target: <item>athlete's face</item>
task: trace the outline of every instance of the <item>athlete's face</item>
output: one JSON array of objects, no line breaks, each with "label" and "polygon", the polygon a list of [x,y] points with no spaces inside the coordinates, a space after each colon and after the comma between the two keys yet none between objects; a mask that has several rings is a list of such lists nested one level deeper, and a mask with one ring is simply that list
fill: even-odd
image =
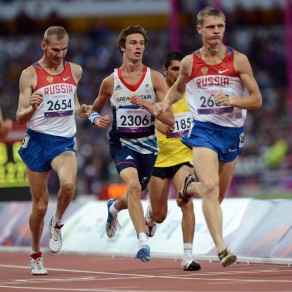
[{"label": "athlete's face", "polygon": [[213,47],[221,44],[223,39],[226,24],[223,17],[211,16],[207,16],[204,20],[203,24],[201,25],[197,25],[197,28],[198,32],[202,37],[203,44],[205,44]]},{"label": "athlete's face", "polygon": [[67,53],[68,49],[68,43],[69,41],[67,37],[66,37],[62,39],[57,39],[54,35],[49,38],[48,44],[47,42],[42,41],[41,45],[44,52],[46,58],[51,62],[56,65],[58,65],[62,64]]},{"label": "athlete's face", "polygon": [[177,60],[173,60],[168,68],[164,67],[163,68],[163,72],[165,76],[166,81],[169,86],[172,86],[175,82],[177,79],[179,75],[180,65],[181,67],[181,62]]},{"label": "athlete's face", "polygon": [[128,36],[127,35],[125,46],[122,50],[123,54],[125,54],[128,59],[133,60],[140,60],[142,59],[145,48],[145,43],[143,35],[136,33],[137,34],[132,34]]}]

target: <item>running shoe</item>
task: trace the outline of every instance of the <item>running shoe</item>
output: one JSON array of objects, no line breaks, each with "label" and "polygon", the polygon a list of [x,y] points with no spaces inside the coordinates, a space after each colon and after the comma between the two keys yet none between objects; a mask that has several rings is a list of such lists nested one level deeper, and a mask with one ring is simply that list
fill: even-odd
[{"label": "running shoe", "polygon": [[226,267],[230,265],[235,263],[237,260],[237,256],[233,253],[232,253],[226,248],[218,254],[218,257],[223,267]]},{"label": "running shoe", "polygon": [[196,261],[195,261],[191,255],[188,255],[183,257],[181,265],[183,270],[186,271],[199,271],[201,268],[200,264]]},{"label": "running shoe", "polygon": [[117,200],[113,199],[109,199],[107,203],[108,215],[106,225],[106,233],[109,238],[111,238],[115,235],[116,231],[120,226],[117,217],[117,215],[113,216],[110,212],[110,206]]},{"label": "running shoe", "polygon": [[149,210],[151,206],[151,203],[149,202],[146,210],[145,217],[145,232],[148,237],[153,237],[156,231],[157,227],[157,223],[151,219],[150,218],[149,214]]},{"label": "running shoe", "polygon": [[49,243],[49,247],[50,251],[54,253],[58,253],[60,250],[62,246],[62,242],[61,229],[64,225],[59,225],[57,222],[53,227],[53,218],[52,218],[49,225],[50,236]]},{"label": "running shoe", "polygon": [[41,252],[37,252],[39,253],[32,254],[30,260],[31,274],[34,275],[47,275],[47,271],[44,267],[44,262],[42,257],[42,253]]},{"label": "running shoe", "polygon": [[136,256],[136,258],[140,259],[142,262],[146,262],[150,260],[150,247],[147,245],[145,245],[141,247],[140,248],[137,253]]},{"label": "running shoe", "polygon": [[196,175],[190,174],[186,176],[183,188],[182,190],[178,192],[176,200],[179,207],[182,207],[186,205],[189,201],[189,199],[194,195],[189,195],[187,192],[187,187],[188,187],[190,183],[194,182],[198,182],[195,176]]}]

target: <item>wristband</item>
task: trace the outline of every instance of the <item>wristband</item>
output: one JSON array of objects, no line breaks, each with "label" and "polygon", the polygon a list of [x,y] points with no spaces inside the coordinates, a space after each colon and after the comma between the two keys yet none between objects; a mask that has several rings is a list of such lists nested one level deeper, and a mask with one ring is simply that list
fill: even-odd
[{"label": "wristband", "polygon": [[88,118],[91,123],[94,124],[94,121],[95,119],[100,117],[100,114],[96,112],[91,112]]}]

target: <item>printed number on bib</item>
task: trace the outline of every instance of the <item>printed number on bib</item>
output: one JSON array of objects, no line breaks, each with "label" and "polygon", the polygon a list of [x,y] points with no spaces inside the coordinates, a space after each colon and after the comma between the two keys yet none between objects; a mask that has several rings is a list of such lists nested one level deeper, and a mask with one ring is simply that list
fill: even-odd
[{"label": "printed number on bib", "polygon": [[166,136],[169,138],[176,137],[180,137],[187,133],[190,127],[193,120],[192,113],[190,112],[183,112],[185,113],[176,114],[175,117],[175,127],[172,133]]},{"label": "printed number on bib", "polygon": [[217,105],[214,98],[211,94],[217,92],[221,92],[227,96],[233,95],[232,94],[232,89],[230,88],[218,87],[212,87],[214,88],[206,89],[197,89],[195,100],[196,105],[199,114],[221,114],[230,112],[234,111],[232,106],[223,106]]},{"label": "printed number on bib", "polygon": [[137,108],[118,108],[116,112],[117,118],[117,127],[119,132],[132,133],[136,133],[147,132],[149,131],[152,124],[151,120],[151,116],[145,109]]},{"label": "printed number on bib", "polygon": [[45,98],[44,107],[44,113],[45,117],[53,117],[64,116],[73,115],[73,108],[72,101],[70,97],[58,98],[54,98],[50,96],[46,96]]}]

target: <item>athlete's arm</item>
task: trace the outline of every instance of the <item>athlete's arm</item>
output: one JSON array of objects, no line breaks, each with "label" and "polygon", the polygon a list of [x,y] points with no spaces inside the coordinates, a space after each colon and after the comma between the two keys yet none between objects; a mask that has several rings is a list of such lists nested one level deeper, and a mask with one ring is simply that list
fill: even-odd
[{"label": "athlete's arm", "polygon": [[110,123],[110,120],[109,115],[101,116],[100,114],[113,93],[114,81],[114,75],[112,74],[103,80],[97,97],[93,104],[91,109],[92,113],[96,112],[99,116],[94,119],[93,124],[99,127],[100,128],[105,128],[109,127]]},{"label": "athlete's arm", "polygon": [[[165,98],[168,88],[164,78],[162,74],[156,71],[152,70],[151,71],[151,78],[154,90],[155,90],[158,102],[162,102]],[[155,105],[152,104],[151,108],[149,112],[153,115],[160,121],[166,125],[170,127],[173,127],[175,122],[175,118],[173,112],[172,107],[170,107],[165,111],[156,115],[154,109]]]},{"label": "athlete's arm", "polygon": [[172,127],[166,125],[160,122],[157,122],[156,125],[156,129],[160,132],[165,135],[168,135],[172,133],[174,129],[174,126]]},{"label": "athlete's arm", "polygon": [[[88,118],[90,112],[91,106],[84,104],[80,105],[78,98],[77,91],[77,89],[74,95],[75,113],[81,118]],[[70,63],[71,68],[73,77],[75,82],[76,82],[78,88],[78,84],[82,76],[83,71],[81,66],[78,65],[73,63]]]},{"label": "athlete's arm", "polygon": [[170,87],[167,93],[163,102],[159,103],[155,105],[155,112],[158,114],[165,111],[173,104],[182,99],[186,89],[186,85],[190,78],[192,67],[193,62],[193,58],[194,57],[191,55],[185,56],[181,62],[180,72],[178,78],[174,84]]},{"label": "athlete's arm", "polygon": [[239,97],[227,96],[222,93],[218,93],[214,94],[214,99],[218,105],[228,106],[229,105],[244,109],[250,110],[254,110],[260,108],[262,104],[262,99],[260,91],[257,83],[254,77],[250,63],[248,59],[244,54],[235,51],[234,58],[234,67],[248,91],[248,95],[240,98]]},{"label": "athlete's arm", "polygon": [[231,104],[236,107],[243,108],[249,110],[259,109],[262,104],[262,97],[257,83],[254,77],[252,69],[250,63],[248,59],[245,55],[241,53],[235,52],[234,57],[234,66],[246,88],[247,88],[249,95],[242,98],[232,98]]},{"label": "athlete's arm", "polygon": [[28,122],[34,114],[43,100],[42,95],[37,93],[32,94],[33,89],[36,85],[37,80],[36,79],[36,73],[32,66],[30,66],[22,72],[20,77],[19,84],[19,98],[18,107],[16,115],[16,119],[19,124],[24,124]]}]

